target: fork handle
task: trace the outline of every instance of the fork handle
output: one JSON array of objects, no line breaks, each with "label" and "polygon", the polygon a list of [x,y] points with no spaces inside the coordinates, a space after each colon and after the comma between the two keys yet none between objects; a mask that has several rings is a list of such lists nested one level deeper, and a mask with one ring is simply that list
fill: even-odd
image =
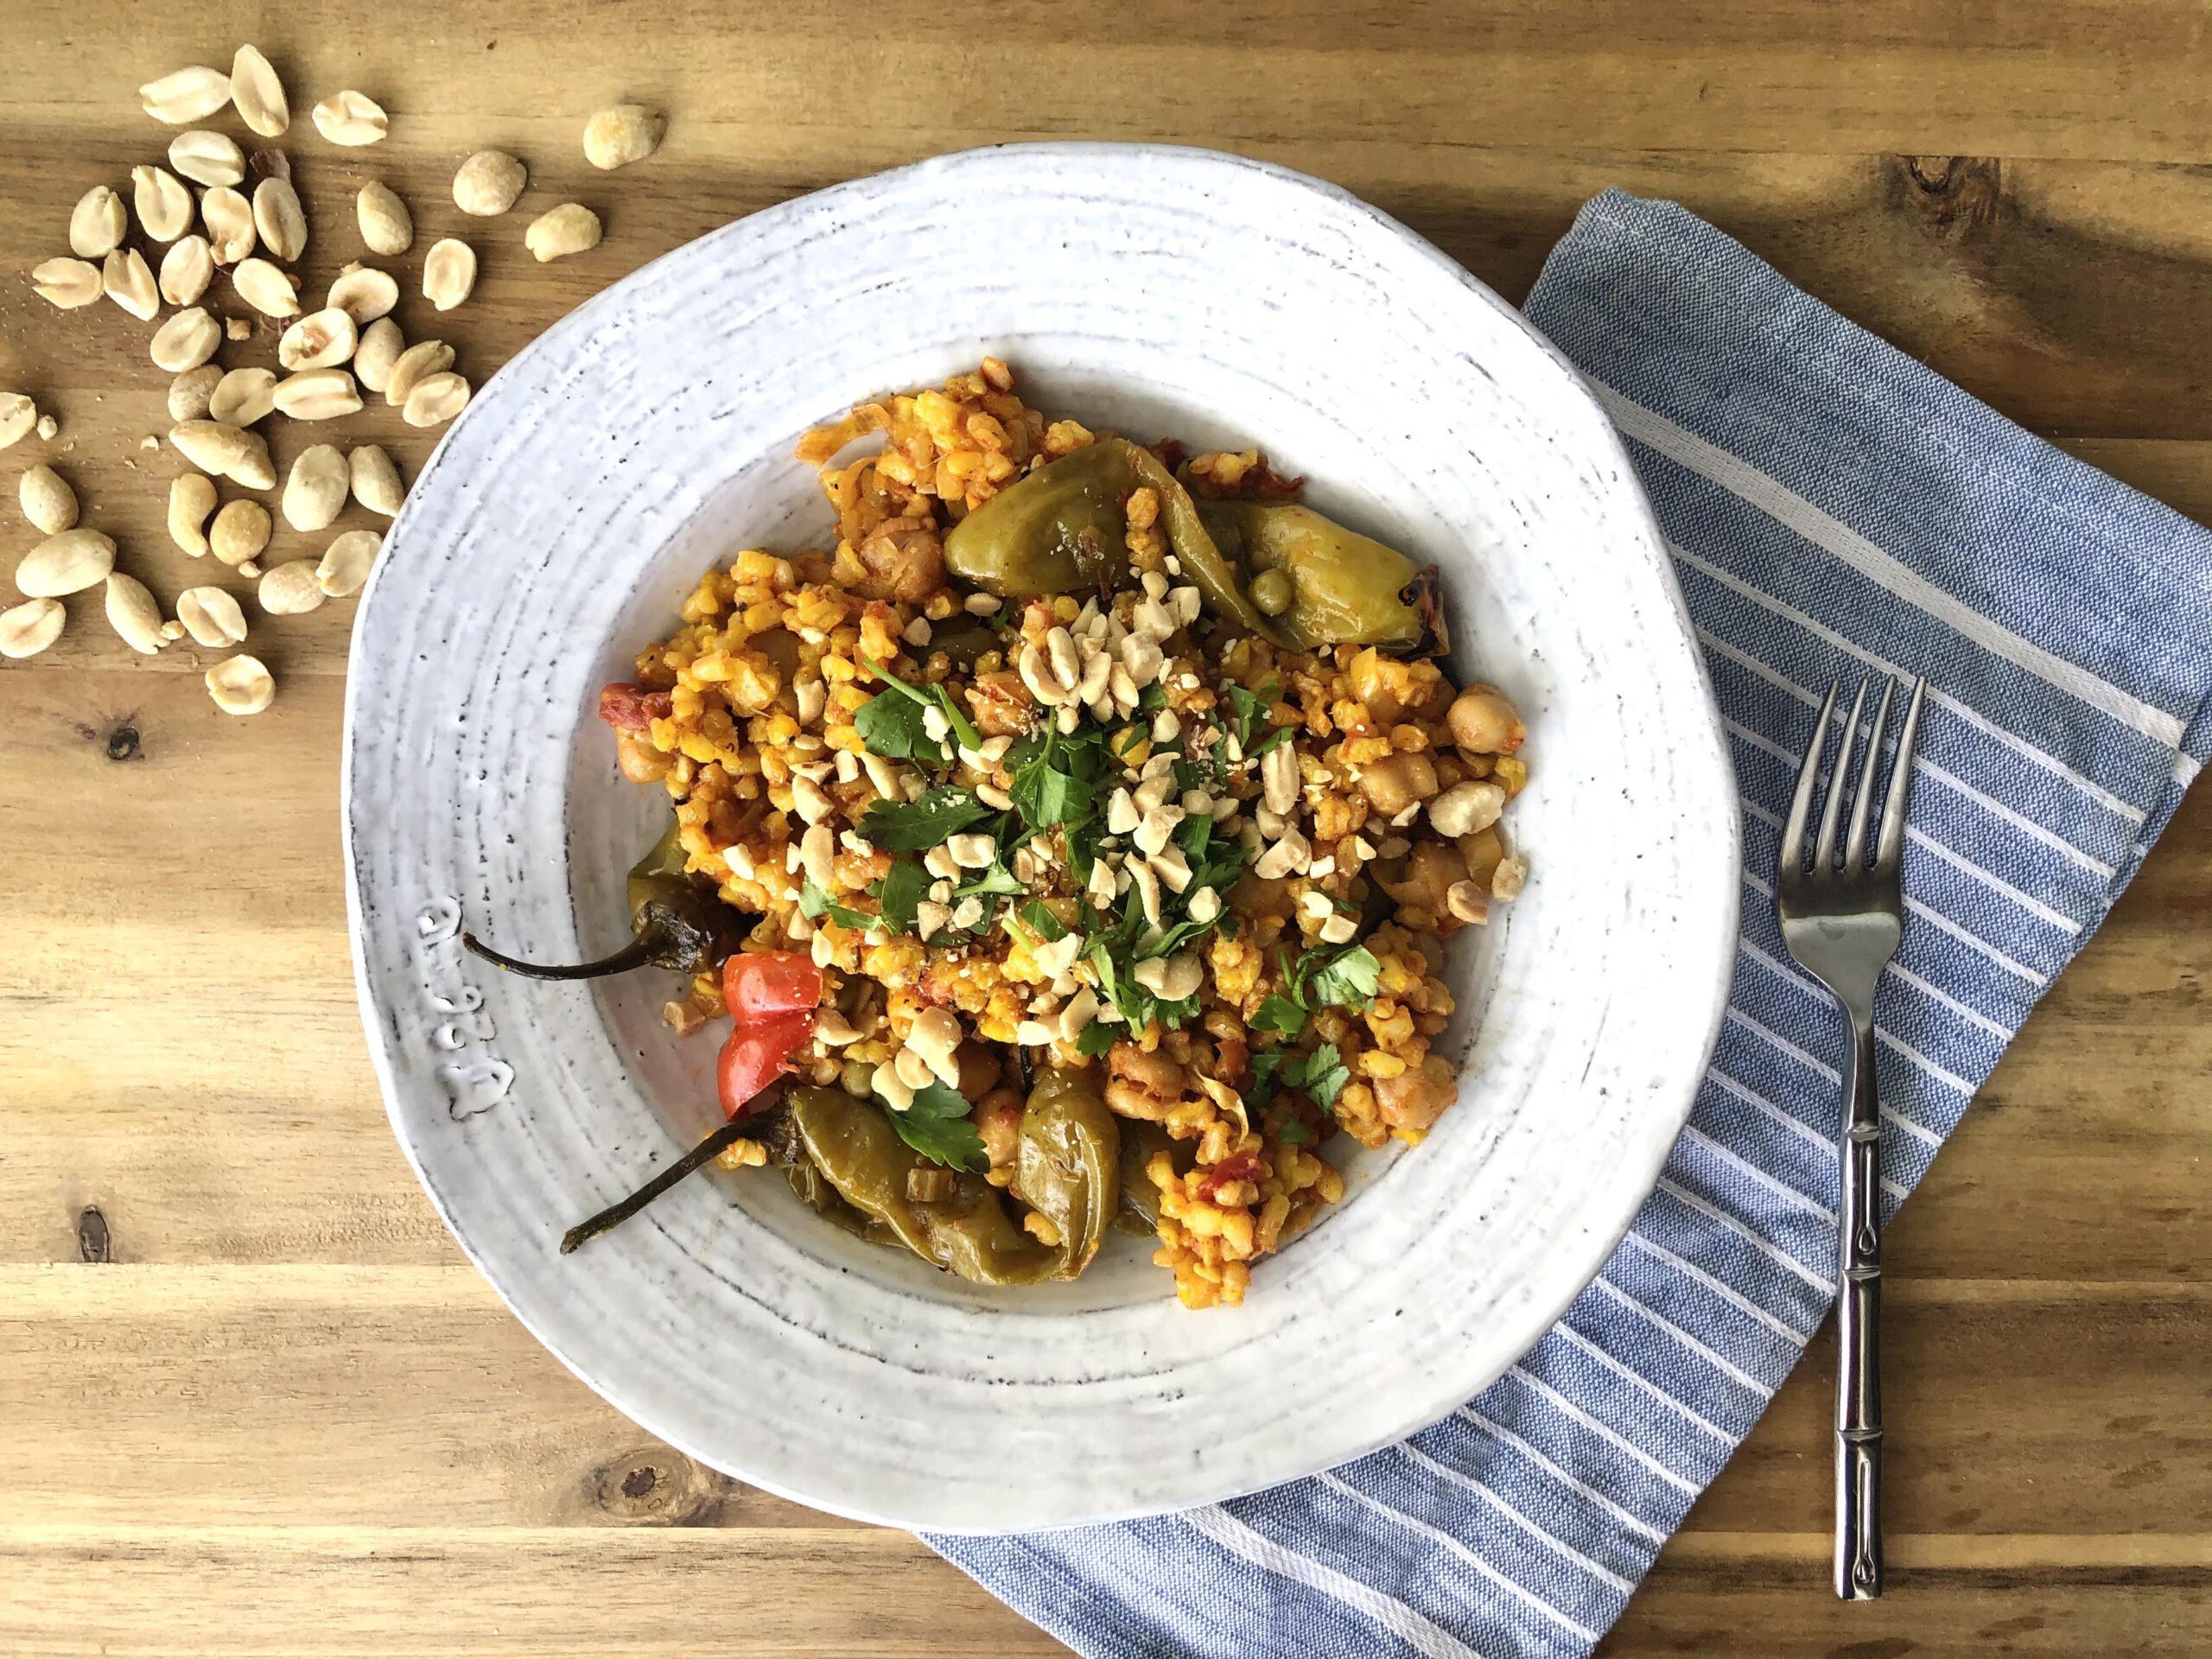
[{"label": "fork handle", "polygon": [[1870,1600],[1882,1594],[1884,1567],[1880,1527],[1880,1480],[1883,1429],[1878,1366],[1880,1122],[1875,1081],[1873,1027],[1871,1017],[1852,1011],[1853,1058],[1840,1147],[1840,1194],[1839,1236],[1840,1294],[1838,1306],[1839,1358],[1836,1404],[1836,1518],[1834,1565],[1834,1592],[1846,1600]]}]

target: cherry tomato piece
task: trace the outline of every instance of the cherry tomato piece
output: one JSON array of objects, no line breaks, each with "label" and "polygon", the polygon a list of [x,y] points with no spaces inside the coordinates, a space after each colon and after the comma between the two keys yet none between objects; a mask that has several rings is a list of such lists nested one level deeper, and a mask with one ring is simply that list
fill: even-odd
[{"label": "cherry tomato piece", "polygon": [[718,1094],[727,1117],[734,1119],[744,1115],[756,1097],[780,1074],[790,1058],[810,1036],[815,1017],[810,1013],[783,1014],[734,1030],[720,1052],[717,1066]]},{"label": "cherry tomato piece", "polygon": [[601,688],[598,706],[599,717],[615,730],[641,734],[648,730],[652,719],[669,717],[672,713],[672,694],[665,690],[653,690],[632,683],[611,683]]},{"label": "cherry tomato piece", "polygon": [[823,976],[809,954],[792,951],[740,951],[727,957],[723,968],[724,1001],[741,1029],[769,1017],[812,1010],[820,1003]]}]

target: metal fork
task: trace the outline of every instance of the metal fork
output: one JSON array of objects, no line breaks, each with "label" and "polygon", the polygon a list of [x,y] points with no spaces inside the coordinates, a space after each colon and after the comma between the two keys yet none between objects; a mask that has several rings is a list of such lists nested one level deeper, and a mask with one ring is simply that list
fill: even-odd
[{"label": "metal fork", "polygon": [[1815,842],[1808,855],[1806,835],[1837,696],[1834,683],[1822,702],[1782,835],[1775,893],[1781,931],[1791,957],[1828,989],[1847,1017],[1852,1038],[1840,1137],[1839,1287],[1834,1589],[1840,1599],[1866,1601],[1882,1594],[1884,1572],[1879,1511],[1882,1425],[1878,1367],[1880,1118],[1876,1084],[1872,1004],[1877,981],[1900,943],[1903,903],[1900,868],[1914,747],[1926,688],[1916,680],[1897,742],[1876,842],[1869,861],[1866,830],[1896,682],[1886,681],[1859,765],[1847,837],[1838,850],[1839,822],[1870,682],[1861,683],[1832,765]]}]

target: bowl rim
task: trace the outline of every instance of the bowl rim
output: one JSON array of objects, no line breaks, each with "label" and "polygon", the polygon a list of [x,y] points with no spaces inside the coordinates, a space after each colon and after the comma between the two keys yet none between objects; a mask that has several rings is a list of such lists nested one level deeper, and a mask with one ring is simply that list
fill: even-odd
[{"label": "bowl rim", "polygon": [[[1064,160],[1137,156],[1177,165],[1233,166],[1320,196],[1428,263],[1524,335],[1560,374],[1592,422],[1591,441],[1602,459],[1614,463],[1636,525],[1646,537],[1676,632],[1672,637],[1701,693],[1701,723],[1679,741],[1686,750],[1693,736],[1706,764],[1698,770],[1717,793],[1704,817],[1721,831],[1707,861],[1741,872],[1744,834],[1733,766],[1708,664],[1696,639],[1666,537],[1622,435],[1588,378],[1517,308],[1423,236],[1344,188],[1281,164],[1197,145],[1071,140],[1005,143],[941,153],[794,196],[709,231],[649,261],[554,321],[503,364],[437,444],[385,535],[387,542],[409,521],[424,486],[447,460],[452,434],[476,415],[488,391],[557,336],[621,307],[629,293],[664,264],[749,221],[793,215],[890,182],[915,180],[998,155]],[[517,1306],[493,1266],[461,1225],[404,1122],[395,1059],[377,1034],[382,1021],[366,951],[355,824],[356,742],[365,680],[348,674],[340,760],[340,808],[349,948],[365,1036],[393,1136],[446,1229],[512,1316],[568,1370],[617,1411],[687,1457],[801,1505],[876,1524],[957,1535],[1004,1535],[1005,1525],[950,1523],[830,1498],[751,1469],[738,1469],[653,1420],[658,1413],[610,1399],[587,1365]],[[1489,1387],[1547,1335],[1612,1258],[1644,1205],[1639,1200],[1611,1230],[1585,1234],[1576,1269],[1558,1297],[1529,1303],[1513,1322],[1529,1338],[1475,1378],[1424,1407],[1416,1422],[1393,1423],[1346,1449],[1187,1501],[1194,1504],[1221,1502],[1357,1460],[1442,1418]],[[1727,881],[1707,938],[1712,960],[1707,1026],[1697,1065],[1677,1104],[1670,1134],[1635,1166],[1636,1185],[1649,1198],[1691,1114],[1726,1020],[1740,930],[1742,881]],[[1180,1502],[1099,1508],[1044,1527],[1104,1524],[1165,1513],[1185,1506]],[[360,594],[349,638],[349,660],[356,656],[388,561],[378,560]]]}]

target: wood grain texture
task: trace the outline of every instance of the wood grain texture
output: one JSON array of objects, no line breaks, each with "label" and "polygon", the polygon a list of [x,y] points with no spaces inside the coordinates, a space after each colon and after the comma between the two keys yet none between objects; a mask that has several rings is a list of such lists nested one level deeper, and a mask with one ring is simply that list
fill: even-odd
[{"label": "wood grain texture", "polygon": [[[22,466],[50,460],[163,601],[212,572],[168,545],[161,512],[175,458],[137,448],[169,425],[143,327],[108,305],[56,314],[11,275],[61,251],[69,204],[166,146],[132,89],[256,37],[280,67],[300,116],[287,139],[313,223],[308,290],[360,256],[352,190],[382,176],[416,211],[416,251],[397,261],[408,337],[444,336],[475,379],[613,277],[733,217],[833,181],[966,144],[1038,137],[1165,138],[1230,148],[1315,171],[1369,197],[1517,299],[1581,200],[1608,184],[1685,200],[1807,286],[2038,431],[2196,517],[2212,517],[2212,24],[2190,0],[2074,0],[2055,4],[1413,3],[1007,7],[961,0],[916,15],[863,4],[327,4],[289,20],[247,0],[152,11],[109,0],[16,0],[0,54],[0,385],[34,392],[63,431],[0,454],[0,556],[29,544],[11,499]],[[283,691],[268,715],[233,722],[207,702],[192,647],[134,660],[81,598],[62,643],[0,685],[0,1651],[12,1655],[1027,1654],[1058,1649],[908,1538],[820,1516],[692,1465],[600,1404],[509,1319],[436,1223],[391,1139],[358,1033],[338,872],[337,747],[350,602],[255,626]],[[2105,928],[2048,995],[1890,1236],[1892,1591],[1872,1607],[1828,1599],[1826,1338],[1676,1538],[1602,1651],[1834,1656],[2197,1655],[2212,1649],[2212,798],[2198,790]],[[670,110],[663,153],[613,176],[582,162],[582,113],[621,95]],[[533,180],[515,215],[465,221],[447,191],[462,155],[496,143],[525,157]],[[540,269],[520,248],[528,217],[569,196],[604,214],[608,239],[587,257]],[[370,151],[337,151],[313,135],[306,107],[346,85],[387,105],[393,137]],[[448,232],[477,246],[483,274],[467,305],[436,318],[418,295],[420,251]],[[410,480],[431,444],[378,405],[345,430],[388,442]],[[267,329],[221,360],[270,362]],[[279,467],[315,435],[278,429]],[[275,558],[321,549],[280,527]]]}]

